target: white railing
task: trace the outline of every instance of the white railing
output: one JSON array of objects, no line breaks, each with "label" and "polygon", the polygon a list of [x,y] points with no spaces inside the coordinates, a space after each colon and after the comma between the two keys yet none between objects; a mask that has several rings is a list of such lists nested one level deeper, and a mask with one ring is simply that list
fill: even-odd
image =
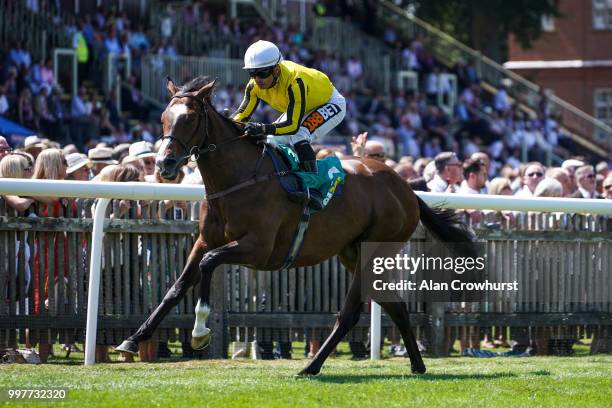
[{"label": "white railing", "polygon": [[117,79],[123,78],[123,80],[127,80],[130,75],[131,69],[131,54],[108,54],[104,60],[103,77],[103,91],[108,95],[113,87],[118,88],[119,84],[117,83]]},{"label": "white railing", "polygon": [[59,196],[78,198],[99,198],[95,207],[93,226],[87,310],[85,352],[85,365],[93,365],[95,361],[95,351],[99,294],[102,242],[105,215],[110,199],[147,200],[166,200],[199,201],[205,198],[203,186],[171,185],[156,183],[121,183],[103,182],[99,183],[68,181],[35,180],[9,179],[0,179],[0,195],[41,196]]},{"label": "white railing", "polygon": [[397,81],[396,88],[399,90],[407,91],[411,91],[418,94],[419,86],[418,74],[416,71],[406,70],[402,70],[397,72],[396,77]]},{"label": "white railing", "polygon": [[[70,90],[73,98],[77,95],[78,83],[78,65],[76,53],[76,49],[66,48],[57,48],[53,50],[53,66],[54,80],[56,84],[61,84],[60,71],[60,57],[66,57],[70,59],[70,64],[71,68],[70,73]],[[64,70],[65,74],[69,70]]]},{"label": "white railing", "polygon": [[[102,242],[104,222],[107,207],[111,199],[142,200],[163,200],[200,201],[205,199],[204,186],[173,185],[157,183],[131,183],[60,181],[20,179],[0,179],[0,195],[39,196],[58,196],[78,198],[98,198],[94,214],[88,297],[85,350],[85,365],[93,365],[95,361],[95,353]],[[445,208],[462,209],[477,209],[577,213],[612,214],[612,200],[556,198],[527,198],[507,196],[492,196],[415,192],[429,205],[437,205]],[[373,303],[371,315],[372,323],[372,336],[380,338],[380,306]],[[371,358],[379,358],[374,351]]]},{"label": "white railing", "polygon": [[437,104],[448,116],[452,117],[457,98],[458,86],[457,76],[454,74],[449,74],[443,73],[438,76],[438,85]]}]

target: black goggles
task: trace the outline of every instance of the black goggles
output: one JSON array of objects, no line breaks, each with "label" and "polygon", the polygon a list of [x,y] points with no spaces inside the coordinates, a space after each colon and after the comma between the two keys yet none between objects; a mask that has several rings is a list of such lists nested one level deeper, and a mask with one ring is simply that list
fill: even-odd
[{"label": "black goggles", "polygon": [[268,77],[272,74],[274,67],[268,67],[268,68],[248,70],[249,77],[254,78],[258,78],[263,79]]}]

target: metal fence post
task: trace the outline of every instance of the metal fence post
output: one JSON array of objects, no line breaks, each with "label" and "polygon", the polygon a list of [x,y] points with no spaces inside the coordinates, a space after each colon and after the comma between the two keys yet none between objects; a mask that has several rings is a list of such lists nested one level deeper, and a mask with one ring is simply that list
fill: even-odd
[{"label": "metal fence post", "polygon": [[445,303],[441,302],[430,302],[431,310],[429,317],[429,324],[431,347],[431,355],[435,357],[442,357],[447,355],[447,350],[445,350]]}]

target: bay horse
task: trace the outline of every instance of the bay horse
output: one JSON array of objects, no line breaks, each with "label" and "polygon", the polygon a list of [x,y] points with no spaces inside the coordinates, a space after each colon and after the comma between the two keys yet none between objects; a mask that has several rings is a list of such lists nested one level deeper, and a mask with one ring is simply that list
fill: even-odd
[{"label": "bay horse", "polygon": [[[156,161],[161,177],[173,179],[190,158],[195,156],[208,195],[207,206],[202,206],[199,223],[199,236],[189,256],[184,270],[159,305],[137,331],[116,349],[136,354],[139,342],[149,339],[163,318],[185,295],[188,289],[200,281],[199,298],[195,311],[196,317],[191,343],[194,350],[207,347],[211,333],[205,322],[210,312],[209,306],[211,277],[216,267],[225,264],[243,265],[254,269],[273,271],[281,268],[290,249],[302,208],[288,199],[276,177],[258,177],[275,174],[272,162],[268,157],[262,158],[262,147],[243,136],[244,125],[227,118],[216,111],[210,101],[215,84],[204,77],[198,77],[179,88],[168,77],[167,86],[171,100],[162,114],[163,140]],[[345,301],[331,333],[314,357],[298,375],[305,376],[318,374],[325,360],[351,328],[358,322],[363,301],[361,295],[360,244],[364,242],[407,242],[420,221],[440,240],[446,242],[473,242],[469,230],[452,212],[431,208],[415,195],[407,183],[389,167],[375,160],[347,156],[341,162],[346,174],[342,195],[333,198],[326,208],[311,217],[301,251],[292,266],[314,265],[336,255],[353,276]],[[381,302],[382,307],[400,331],[410,360],[412,373],[425,373],[426,369],[409,324],[409,317],[405,302]]]}]

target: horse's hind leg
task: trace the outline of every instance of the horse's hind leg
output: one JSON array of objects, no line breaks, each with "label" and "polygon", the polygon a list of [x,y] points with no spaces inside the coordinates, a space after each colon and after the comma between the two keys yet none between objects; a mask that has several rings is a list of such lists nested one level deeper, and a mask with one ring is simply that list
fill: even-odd
[{"label": "horse's hind leg", "polygon": [[322,366],[326,359],[350,329],[352,329],[359,320],[361,309],[363,302],[361,298],[361,279],[359,273],[354,273],[350,287],[342,309],[339,314],[331,334],[319,350],[313,359],[298,375],[301,376],[315,375],[319,373]]},{"label": "horse's hind leg", "polygon": [[138,342],[149,339],[159,324],[170,310],[179,303],[186,293],[189,288],[198,282],[200,276],[198,266],[198,264],[204,253],[204,247],[201,241],[198,240],[192,249],[186,264],[180,276],[167,293],[161,303],[133,335],[124,340],[120,346],[116,347],[116,350],[136,354],[138,351]]},{"label": "horse's hind leg", "polygon": [[[411,372],[421,374],[425,373],[426,369],[419,350],[416,341],[409,324],[409,315],[405,303],[399,297],[397,302],[380,302],[381,305],[399,329],[411,362]],[[375,345],[371,345],[373,348]]]}]

